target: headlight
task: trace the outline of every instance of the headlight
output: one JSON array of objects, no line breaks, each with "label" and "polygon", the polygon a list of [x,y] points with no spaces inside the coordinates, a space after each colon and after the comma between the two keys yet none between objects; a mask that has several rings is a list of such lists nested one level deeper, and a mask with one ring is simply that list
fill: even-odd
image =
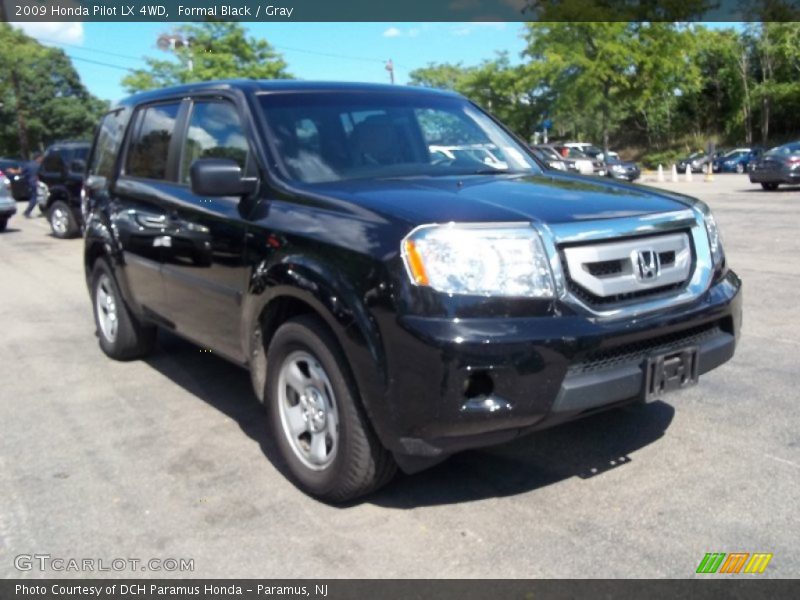
[{"label": "headlight", "polygon": [[720,266],[724,258],[724,254],[721,236],[718,226],[710,209],[702,202],[700,206],[704,217],[705,226],[708,236],[710,249],[713,262],[715,268]]},{"label": "headlight", "polygon": [[527,224],[497,225],[450,224],[443,225],[426,225],[413,230],[402,242],[402,254],[409,277],[414,284],[450,294],[514,297],[550,298],[554,296],[554,285],[546,254],[537,231]]},{"label": "headlight", "polygon": [[611,166],[612,171],[623,172],[625,171],[625,167],[622,165],[616,164]]}]

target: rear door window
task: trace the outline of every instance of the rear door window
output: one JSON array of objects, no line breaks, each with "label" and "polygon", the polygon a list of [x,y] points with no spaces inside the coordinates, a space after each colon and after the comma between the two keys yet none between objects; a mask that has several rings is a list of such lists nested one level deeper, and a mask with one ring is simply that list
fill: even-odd
[{"label": "rear door window", "polygon": [[135,177],[158,180],[166,180],[170,145],[175,128],[175,124],[180,108],[180,102],[149,106],[143,109],[139,115],[136,135],[128,151],[125,174]]}]

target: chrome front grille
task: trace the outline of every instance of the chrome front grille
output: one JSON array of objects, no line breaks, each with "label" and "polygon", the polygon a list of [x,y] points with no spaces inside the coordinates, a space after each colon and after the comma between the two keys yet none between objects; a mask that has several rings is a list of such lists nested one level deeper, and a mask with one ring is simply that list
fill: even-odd
[{"label": "chrome front grille", "polygon": [[688,207],[677,211],[611,218],[536,225],[542,237],[554,278],[557,295],[566,305],[599,319],[629,318],[665,309],[696,300],[709,288],[714,272],[708,239],[702,212],[698,207]]},{"label": "chrome front grille", "polygon": [[597,242],[565,246],[560,249],[570,289],[588,302],[602,304],[630,299],[678,289],[688,282],[692,268],[692,248],[688,232],[677,232],[663,235],[638,237],[619,241]]}]

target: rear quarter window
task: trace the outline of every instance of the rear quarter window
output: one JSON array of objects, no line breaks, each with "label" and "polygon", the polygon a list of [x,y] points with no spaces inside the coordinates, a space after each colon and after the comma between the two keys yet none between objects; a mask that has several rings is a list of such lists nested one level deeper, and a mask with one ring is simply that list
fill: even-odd
[{"label": "rear quarter window", "polygon": [[112,177],[117,156],[119,152],[130,112],[122,109],[107,114],[103,118],[97,131],[88,172],[92,175],[108,178]]}]

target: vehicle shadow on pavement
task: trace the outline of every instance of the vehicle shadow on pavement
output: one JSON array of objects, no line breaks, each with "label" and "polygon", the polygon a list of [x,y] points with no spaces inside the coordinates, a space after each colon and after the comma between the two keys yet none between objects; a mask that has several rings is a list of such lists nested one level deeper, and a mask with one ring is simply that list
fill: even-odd
[{"label": "vehicle shadow on pavement", "polygon": [[550,429],[533,433],[503,445],[478,451],[470,451],[455,455],[440,465],[412,476],[400,476],[388,486],[367,499],[370,503],[391,508],[409,508],[457,503],[515,495],[532,491],[572,477],[587,478],[599,475],[611,469],[621,467],[631,461],[629,454],[658,440],[670,425],[674,415],[674,408],[668,404],[659,401],[649,404],[637,404],[603,413]]},{"label": "vehicle shadow on pavement", "polygon": [[[400,474],[387,487],[351,505],[366,502],[385,507],[402,509],[474,501],[494,497],[510,496],[535,490],[572,477],[589,478],[631,462],[629,454],[658,440],[670,425],[675,410],[668,404],[659,401],[649,404],[637,404],[592,416],[578,421],[535,433],[497,447],[457,454],[429,470],[409,476]],[[268,432],[266,412],[253,393],[248,375],[244,370],[170,333],[159,331],[158,351],[144,361],[167,378],[237,422],[242,431],[259,444],[261,450],[279,472],[287,474]]]},{"label": "vehicle shadow on pavement", "polygon": [[282,471],[277,452],[269,437],[266,412],[255,396],[247,371],[171,333],[160,330],[156,351],[143,361],[151,367],[190,393],[234,420],[249,437],[257,442],[272,463]]},{"label": "vehicle shadow on pavement", "polygon": [[785,186],[783,185],[775,190],[765,190],[759,187],[757,188],[752,188],[737,190],[737,193],[741,193],[745,192],[752,193],[767,194],[769,195],[781,193],[789,193],[793,192],[795,193],[800,192],[800,186]]}]

